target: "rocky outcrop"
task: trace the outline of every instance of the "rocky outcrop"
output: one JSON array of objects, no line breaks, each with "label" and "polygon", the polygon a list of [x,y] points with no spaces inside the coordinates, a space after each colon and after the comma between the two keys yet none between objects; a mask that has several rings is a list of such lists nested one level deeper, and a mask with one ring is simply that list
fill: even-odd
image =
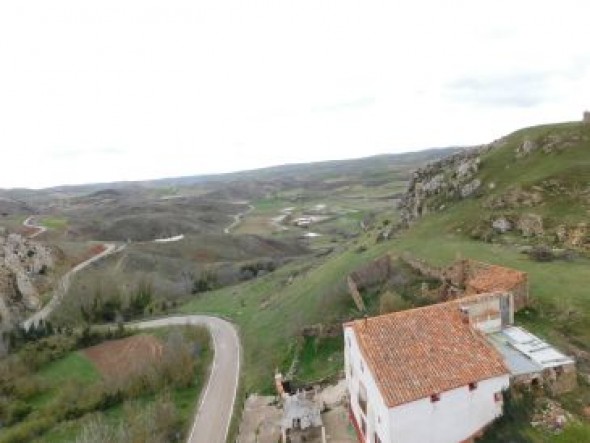
[{"label": "rocky outcrop", "polygon": [[54,257],[51,249],[42,244],[23,237],[17,234],[11,234],[6,237],[0,237],[0,329],[4,329],[13,325],[20,321],[27,312],[38,310],[41,306],[39,294],[39,288],[47,285],[47,273],[55,266]]},{"label": "rocky outcrop", "polygon": [[430,163],[424,167],[417,170],[411,176],[407,190],[400,200],[398,206],[401,212],[402,222],[406,225],[426,214],[444,209],[443,201],[467,198],[475,194],[482,187],[482,182],[476,176],[480,168],[482,154],[500,145],[500,141],[493,144],[466,149],[437,161]]},{"label": "rocky outcrop", "polygon": [[504,193],[500,195],[495,195],[490,197],[485,200],[483,206],[488,209],[496,210],[501,209],[513,209],[525,207],[535,207],[543,202],[543,189],[536,189],[526,190],[517,185],[510,188]]},{"label": "rocky outcrop", "polygon": [[535,142],[529,139],[526,139],[522,144],[517,147],[516,152],[516,156],[517,158],[521,158],[526,156],[537,149],[538,147]]},{"label": "rocky outcrop", "polygon": [[510,221],[505,217],[501,217],[497,219],[495,219],[492,223],[492,228],[497,232],[502,234],[512,230],[513,229],[513,225],[511,221]]},{"label": "rocky outcrop", "polygon": [[544,234],[543,223],[542,217],[537,214],[529,213],[530,214],[525,214],[520,217],[517,223],[517,228],[521,233],[525,237],[541,236]]}]

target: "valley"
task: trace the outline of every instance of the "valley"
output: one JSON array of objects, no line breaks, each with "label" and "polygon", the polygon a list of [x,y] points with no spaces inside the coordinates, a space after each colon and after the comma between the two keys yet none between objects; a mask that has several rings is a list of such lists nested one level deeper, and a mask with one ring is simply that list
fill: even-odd
[{"label": "valley", "polygon": [[[172,321],[181,326],[198,316],[212,335],[213,361],[233,355],[233,361],[212,363],[209,380],[231,376],[230,366],[240,365],[239,383],[234,387],[233,418],[222,439],[246,438],[239,432],[245,402],[253,394],[276,395],[275,373],[285,374],[294,386],[332,386],[344,377],[344,343],[341,324],[357,319],[436,304],[445,296],[446,284],[409,266],[405,257],[411,256],[434,266],[448,266],[458,259],[471,259],[524,271],[528,276],[531,303],[516,314],[516,322],[575,358],[578,372],[577,388],[568,393],[551,396],[571,417],[560,432],[550,433],[531,424],[534,410],[516,409],[517,420],[499,419],[484,435],[481,442],[573,442],[590,436],[590,316],[590,271],[590,231],[587,224],[590,207],[590,126],[578,122],[522,129],[487,145],[461,149],[453,148],[345,161],[288,166],[216,176],[56,188],[38,191],[0,190],[1,235],[19,235],[52,249],[56,265],[48,271],[48,284],[40,289],[40,306],[19,306],[17,316],[26,326],[19,339],[7,339],[13,323],[2,322],[7,348],[18,354],[37,341],[25,333],[40,322],[39,340],[69,340],[73,337],[111,325],[110,334],[136,334],[135,325],[144,328]],[[183,416],[178,435],[164,441],[214,441],[193,439],[200,429],[213,429],[211,421],[223,415],[208,408],[207,389],[198,397],[211,357],[208,345],[201,344],[208,350],[199,359],[197,381],[173,392],[172,401]],[[90,408],[37,429],[38,441],[77,441],[90,426],[123,424],[126,399],[119,399],[99,412]],[[50,357],[36,368],[41,378],[63,359],[73,359],[83,373],[92,374],[82,384],[105,379],[81,360],[84,347],[68,345],[67,351]],[[36,415],[30,410],[0,430],[0,441],[16,441],[13,436]],[[222,319],[224,325],[235,325],[241,345],[216,342]],[[160,385],[145,395],[131,396],[129,400],[148,403],[168,389]],[[40,389],[23,401],[30,405],[52,396]],[[204,407],[203,424],[190,425],[193,414]],[[230,388],[211,388],[213,396],[233,394]]]}]

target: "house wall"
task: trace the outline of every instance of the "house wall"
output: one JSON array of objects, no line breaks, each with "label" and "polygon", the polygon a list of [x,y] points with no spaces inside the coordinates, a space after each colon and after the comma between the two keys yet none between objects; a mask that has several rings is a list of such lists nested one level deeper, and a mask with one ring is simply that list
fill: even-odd
[{"label": "house wall", "polygon": [[509,375],[502,376],[478,382],[476,390],[471,391],[465,386],[449,391],[440,394],[440,400],[434,403],[428,398],[401,405],[390,410],[389,417],[392,439],[387,441],[391,443],[395,442],[414,443],[457,443],[465,440],[475,435],[502,414],[502,402],[495,401],[495,394],[500,392],[509,387]]},{"label": "house wall", "polygon": [[[502,413],[502,403],[495,401],[494,395],[509,387],[509,375],[478,382],[477,388],[472,392],[467,385],[441,394],[440,401],[432,403],[429,398],[412,402],[390,409],[386,406],[377,386],[373,375],[365,363],[352,328],[346,326],[344,330],[345,344],[345,370],[351,410],[360,429],[363,420],[366,424],[366,431],[361,442],[366,443],[373,443],[377,433],[382,443],[457,443],[473,436]],[[361,382],[367,390],[367,413],[363,413],[358,401],[359,389]]]},{"label": "house wall", "polygon": [[[363,419],[367,426],[363,441],[361,442],[374,443],[375,439],[374,436],[376,432],[382,443],[386,443],[394,441],[390,435],[388,416],[389,412],[377,387],[374,377],[364,361],[354,333],[350,327],[345,327],[344,331],[345,341],[345,370],[351,410],[360,429]],[[367,414],[363,413],[358,402],[359,387],[361,382],[365,387],[367,392]]]},{"label": "house wall", "polygon": [[499,332],[502,328],[513,324],[514,318],[514,301],[512,293],[505,293],[495,292],[497,293],[483,294],[475,298],[467,299],[458,299],[457,304],[461,307],[468,309],[469,323],[477,329],[485,333]]}]

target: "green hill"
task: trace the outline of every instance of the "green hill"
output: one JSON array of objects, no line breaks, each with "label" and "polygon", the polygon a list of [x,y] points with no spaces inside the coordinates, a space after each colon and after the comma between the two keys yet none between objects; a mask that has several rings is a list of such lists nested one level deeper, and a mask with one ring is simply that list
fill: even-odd
[{"label": "green hill", "polygon": [[[212,312],[231,318],[239,325],[245,350],[244,392],[272,389],[272,373],[276,367],[287,370],[295,354],[300,358],[299,379],[311,380],[338,373],[342,367],[342,356],[337,340],[301,341],[301,328],[313,324],[337,325],[344,319],[360,315],[342,283],[346,275],[386,253],[391,254],[394,268],[402,267],[394,258],[406,252],[437,265],[449,264],[459,255],[520,269],[529,273],[533,306],[517,316],[517,321],[577,357],[580,376],[580,389],[557,400],[582,423],[557,437],[535,430],[530,426],[527,414],[497,432],[491,432],[486,441],[544,442],[553,441],[572,441],[590,435],[590,428],[582,410],[590,404],[590,387],[587,381],[590,365],[590,280],[588,252],[588,235],[585,226],[590,207],[590,127],[575,122],[520,130],[489,145],[465,150],[424,166],[413,173],[397,214],[394,209],[381,211],[367,230],[354,239],[338,245],[330,255],[293,263],[261,279],[207,293],[182,307],[184,312]],[[396,289],[409,305],[422,304],[419,281],[403,269],[389,281],[362,293],[371,313],[376,312],[379,294],[391,287],[392,281],[402,282]],[[525,252],[538,245],[544,245],[557,258],[553,261],[537,261]],[[391,223],[399,216],[403,228],[394,231]]]}]

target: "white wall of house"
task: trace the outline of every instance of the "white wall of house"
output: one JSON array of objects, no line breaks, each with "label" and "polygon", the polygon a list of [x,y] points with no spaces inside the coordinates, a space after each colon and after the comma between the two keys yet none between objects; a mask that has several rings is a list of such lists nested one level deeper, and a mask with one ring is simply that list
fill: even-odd
[{"label": "white wall of house", "polygon": [[417,443],[458,443],[474,435],[497,417],[502,414],[502,402],[497,402],[494,395],[509,387],[509,376],[506,375],[478,382],[476,389],[471,391],[467,385],[453,390],[441,393],[439,401],[433,402],[428,398],[404,404],[390,410],[389,419],[391,426],[391,433],[394,437],[390,442]]},{"label": "white wall of house", "polygon": [[[376,433],[382,443],[457,443],[472,436],[502,413],[502,402],[496,402],[494,394],[508,388],[510,376],[506,375],[478,382],[475,390],[470,390],[468,385],[453,390],[441,393],[439,401],[432,403],[430,397],[401,405],[390,409],[386,406],[372,374],[363,358],[352,328],[346,327],[344,331],[345,341],[345,370],[352,411],[359,425],[364,421],[366,428],[364,443],[374,443]],[[362,411],[358,399],[361,384],[366,388],[367,396],[366,413]]]},{"label": "white wall of house", "polygon": [[[390,434],[389,423],[388,419],[389,415],[389,411],[383,400],[374,378],[370,370],[364,361],[354,333],[351,328],[347,327],[344,332],[345,340],[345,365],[347,384],[350,397],[351,409],[360,427],[363,419],[366,424],[365,442],[370,443],[375,443],[374,433],[377,433],[382,443],[386,443],[395,441],[399,442],[402,440],[393,440]],[[361,409],[358,401],[359,387],[361,383],[365,386],[367,393],[367,410],[365,414]]]}]

